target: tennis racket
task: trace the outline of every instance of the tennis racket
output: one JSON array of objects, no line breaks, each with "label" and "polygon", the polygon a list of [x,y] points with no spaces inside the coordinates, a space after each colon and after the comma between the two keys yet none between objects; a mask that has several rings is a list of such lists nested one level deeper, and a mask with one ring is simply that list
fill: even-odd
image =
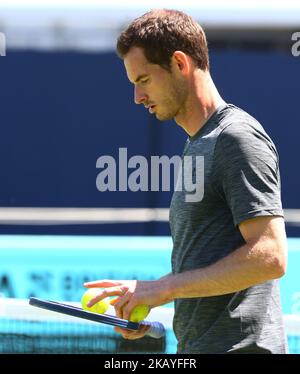
[{"label": "tennis racket", "polygon": [[139,323],[128,321],[111,315],[99,314],[87,311],[75,306],[54,301],[48,300],[44,300],[34,297],[30,297],[29,302],[30,305],[52,311],[92,321],[109,325],[121,327],[130,330],[136,331],[140,328],[140,324],[150,326],[150,330],[145,334],[154,338],[160,338],[165,335],[165,329],[163,325],[159,322],[155,322],[143,321]]}]

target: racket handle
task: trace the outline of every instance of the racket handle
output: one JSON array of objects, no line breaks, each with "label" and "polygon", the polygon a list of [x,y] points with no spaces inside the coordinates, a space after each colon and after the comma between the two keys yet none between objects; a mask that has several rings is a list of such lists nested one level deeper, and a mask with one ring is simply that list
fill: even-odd
[{"label": "racket handle", "polygon": [[143,321],[144,322],[140,322],[144,325],[150,326],[150,328],[147,332],[146,335],[151,337],[154,338],[158,339],[164,336],[166,331],[165,332],[165,328],[163,324],[159,322],[155,322]]}]

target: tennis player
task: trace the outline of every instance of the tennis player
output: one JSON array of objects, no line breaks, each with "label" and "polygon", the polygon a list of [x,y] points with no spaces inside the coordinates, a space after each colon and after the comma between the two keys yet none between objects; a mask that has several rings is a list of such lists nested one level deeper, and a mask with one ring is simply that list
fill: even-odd
[{"label": "tennis player", "polygon": [[[279,291],[278,279],[285,274],[287,261],[287,246],[280,192],[280,178],[277,151],[272,141],[259,122],[246,112],[222,99],[211,77],[206,37],[200,25],[188,15],[176,10],[153,10],[133,21],[119,37],[117,44],[118,55],[123,59],[128,78],[133,85],[136,104],[141,104],[161,121],[174,119],[186,132],[188,136],[182,156],[204,156],[204,193],[201,201],[187,201],[188,191],[174,191],[170,208],[170,225],[173,242],[172,263],[172,273],[154,281],[123,281],[103,280],[87,283],[85,287],[105,287],[93,300],[91,304],[107,296],[116,295],[120,297],[115,305],[117,316],[128,319],[133,306],[144,304],[154,307],[175,301],[174,329],[178,342],[177,353],[286,353],[286,345]],[[146,328],[138,332],[131,332],[116,328],[126,339],[135,339],[144,336]]]}]

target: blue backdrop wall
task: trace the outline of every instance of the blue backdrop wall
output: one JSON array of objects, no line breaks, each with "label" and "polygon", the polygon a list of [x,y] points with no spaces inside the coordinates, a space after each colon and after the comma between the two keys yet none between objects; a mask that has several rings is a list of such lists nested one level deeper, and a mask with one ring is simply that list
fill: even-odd
[{"label": "blue backdrop wall", "polygon": [[[186,138],[184,131],[173,122],[159,122],[142,107],[133,103],[133,86],[128,82],[123,65],[113,52],[96,54],[64,52],[50,52],[8,51],[6,57],[0,60],[0,98],[1,108],[0,167],[1,176],[0,193],[0,206],[15,207],[169,207],[171,192],[99,192],[96,187],[96,178],[99,173],[95,163],[100,156],[109,155],[118,159],[119,147],[127,147],[128,158],[134,155],[143,155],[149,160],[151,155],[180,155]],[[299,196],[300,180],[297,170],[299,140],[300,136],[299,115],[300,60],[285,52],[273,50],[265,51],[241,49],[218,49],[211,51],[211,67],[212,75],[224,99],[241,107],[253,115],[261,122],[276,144],[280,157],[283,202],[284,208],[300,208]],[[120,233],[149,234],[169,234],[168,225],[153,223],[123,226]],[[88,233],[112,233],[116,229],[109,225],[90,227]],[[1,232],[32,232],[33,228],[1,226]],[[58,233],[66,228],[51,227],[48,231]]]}]

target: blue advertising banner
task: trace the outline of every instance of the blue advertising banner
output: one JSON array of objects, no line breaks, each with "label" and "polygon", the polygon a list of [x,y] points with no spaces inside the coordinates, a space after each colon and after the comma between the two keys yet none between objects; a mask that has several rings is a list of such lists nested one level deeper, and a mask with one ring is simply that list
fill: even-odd
[{"label": "blue advertising banner", "polygon": [[[170,272],[172,240],[169,236],[150,237],[134,236],[49,236],[1,235],[0,240],[0,293],[5,297],[26,299],[32,296],[58,300],[79,301],[84,291],[82,283],[89,280],[106,279],[140,279],[147,280],[156,279]],[[300,285],[298,272],[300,261],[300,239],[294,238],[288,238],[289,255],[288,270],[286,275],[280,280],[281,294],[284,314],[300,314]]]}]

